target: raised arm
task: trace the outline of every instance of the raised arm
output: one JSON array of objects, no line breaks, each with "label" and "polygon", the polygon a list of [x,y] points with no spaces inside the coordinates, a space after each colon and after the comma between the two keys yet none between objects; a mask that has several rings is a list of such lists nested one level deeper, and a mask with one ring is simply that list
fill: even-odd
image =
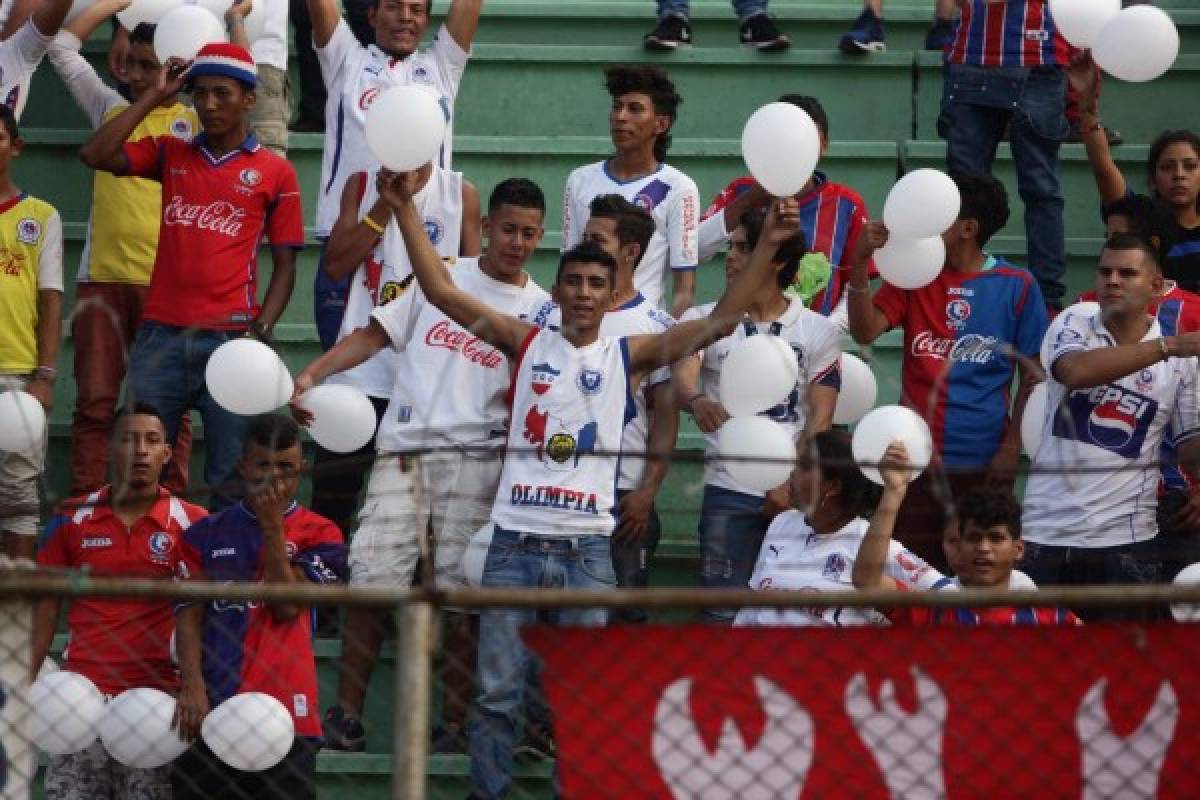
[{"label": "raised arm", "polygon": [[385,228],[390,219],[390,208],[382,197],[378,198],[365,215],[360,217],[360,198],[365,187],[362,183],[370,179],[368,173],[362,172],[349,177],[344,186],[340,204],[340,212],[327,240],[321,268],[331,278],[339,281],[349,276],[366,260],[378,243],[382,235],[379,231]]},{"label": "raised arm", "polygon": [[854,561],[852,572],[852,580],[855,587],[861,589],[895,589],[898,585],[896,581],[885,574],[885,568],[899,510],[907,491],[909,477],[908,454],[903,443],[898,441],[892,443],[885,452],[880,470],[885,483],[883,493]]},{"label": "raised arm", "polygon": [[780,244],[799,231],[799,209],[794,197],[773,202],[758,243],[744,272],[728,286],[708,317],[682,322],[662,334],[635,336],[628,339],[631,378],[639,384],[645,373],[664,365],[671,364],[728,335],[743,317],[755,295],[767,281],[775,281],[773,263]]},{"label": "raised arm", "polygon": [[515,356],[533,327],[513,316],[505,314],[458,288],[453,282],[425,232],[423,222],[412,199],[416,182],[416,173],[394,174],[384,169],[380,171],[377,181],[380,195],[385,198],[402,233],[416,279],[427,299],[457,323],[510,356]]},{"label": "raised arm", "polygon": [[887,317],[874,303],[869,281],[869,269],[873,252],[886,243],[888,235],[887,229],[881,221],[871,219],[863,228],[856,246],[851,274],[846,287],[848,323],[851,335],[859,345],[869,345],[890,327]]},{"label": "raised arm", "polygon": [[1127,188],[1126,180],[1112,157],[1106,134],[1099,117],[1099,71],[1088,50],[1073,54],[1067,73],[1070,84],[1077,92],[1080,111],[1079,126],[1081,135],[1102,203],[1106,204],[1116,201],[1125,195]]},{"label": "raised arm", "polygon": [[[252,9],[252,0],[236,0],[225,13],[225,23],[230,43],[241,46],[249,50],[251,43],[245,29],[245,19]],[[267,0],[258,0],[259,3]]]},{"label": "raised arm", "polygon": [[128,171],[130,163],[123,146],[143,119],[167,98],[181,91],[190,63],[173,58],[167,62],[160,76],[159,84],[155,90],[146,92],[125,110],[100,126],[84,144],[80,153],[81,160],[90,168],[121,174]]},{"label": "raised arm", "polygon": [[82,42],[86,42],[97,28],[116,13],[122,11],[130,5],[130,0],[100,0],[85,8],[61,29],[77,37]]},{"label": "raised arm", "polygon": [[312,26],[313,42],[317,48],[323,48],[327,46],[342,17],[337,0],[306,0]]},{"label": "raised arm", "polygon": [[484,0],[453,0],[447,13],[445,25],[450,35],[464,51],[469,51],[476,33],[478,26]]},{"label": "raised arm", "polygon": [[462,189],[462,215],[459,256],[470,258],[478,257],[482,252],[482,228],[481,203],[478,190],[471,182],[463,180]]}]

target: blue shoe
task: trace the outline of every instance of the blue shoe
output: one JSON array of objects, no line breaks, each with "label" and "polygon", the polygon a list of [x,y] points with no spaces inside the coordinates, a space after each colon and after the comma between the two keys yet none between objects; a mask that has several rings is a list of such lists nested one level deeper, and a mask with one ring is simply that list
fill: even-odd
[{"label": "blue shoe", "polygon": [[926,34],[924,46],[924,50],[941,52],[946,50],[954,41],[956,25],[954,20],[937,18]]},{"label": "blue shoe", "polygon": [[841,37],[838,47],[844,53],[850,55],[859,55],[874,52],[882,52],[886,50],[884,25],[882,20],[869,9],[864,9],[855,22],[853,28]]}]

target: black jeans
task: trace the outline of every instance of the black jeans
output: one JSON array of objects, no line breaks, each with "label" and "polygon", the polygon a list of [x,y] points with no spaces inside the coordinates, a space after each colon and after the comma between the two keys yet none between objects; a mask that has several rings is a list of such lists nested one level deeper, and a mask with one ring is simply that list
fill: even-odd
[{"label": "black jeans", "polygon": [[[1110,547],[1087,548],[1057,546],[1026,542],[1024,556],[1017,567],[1026,573],[1038,586],[1073,585],[1147,584],[1162,582],[1163,572],[1158,539]],[[1085,623],[1108,622],[1155,622],[1165,618],[1166,609],[1159,607],[1082,607],[1072,609]]]},{"label": "black jeans", "polygon": [[316,800],[315,776],[318,742],[297,737],[291,749],[281,762],[270,769],[259,772],[243,772],[227,765],[216,757],[202,740],[198,741],[172,764],[171,781],[175,800],[312,800]]},{"label": "black jeans", "polygon": [[[611,548],[614,570],[619,588],[647,588],[649,584],[649,574],[652,561],[661,537],[661,523],[656,509],[652,508],[648,521],[648,529],[645,536],[636,541],[622,542],[612,539]],[[647,621],[646,610],[639,608],[622,608],[612,610],[612,621],[620,623],[643,623]],[[617,490],[616,497],[618,505],[631,490]]]}]

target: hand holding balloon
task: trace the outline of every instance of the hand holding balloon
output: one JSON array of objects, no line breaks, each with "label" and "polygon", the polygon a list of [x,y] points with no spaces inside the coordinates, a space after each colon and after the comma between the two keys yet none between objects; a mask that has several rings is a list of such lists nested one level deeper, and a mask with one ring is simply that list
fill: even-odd
[{"label": "hand holding balloon", "polygon": [[692,414],[698,428],[705,433],[713,433],[731,417],[721,404],[706,396],[702,396],[695,399],[692,403]]},{"label": "hand holding balloon", "polygon": [[884,452],[879,468],[885,492],[899,500],[906,493],[912,470],[908,455],[908,451],[902,439],[891,443]]},{"label": "hand holding balloon", "polygon": [[770,244],[777,246],[782,244],[790,239],[800,231],[799,210],[799,202],[793,197],[786,197],[772,203],[764,223],[762,238]]},{"label": "hand holding balloon", "polygon": [[885,246],[889,237],[889,231],[882,220],[874,219],[867,221],[862,229],[855,248],[855,263],[865,263],[871,259],[875,251]]},{"label": "hand holding balloon", "polygon": [[202,724],[210,709],[206,689],[202,682],[184,680],[178,698],[172,725],[177,731],[180,738],[187,742],[193,742],[200,734]]},{"label": "hand holding balloon", "polygon": [[400,173],[393,172],[385,168],[381,168],[377,176],[377,191],[381,199],[393,210],[398,210],[411,203],[414,196],[419,189],[420,179],[419,170]]}]

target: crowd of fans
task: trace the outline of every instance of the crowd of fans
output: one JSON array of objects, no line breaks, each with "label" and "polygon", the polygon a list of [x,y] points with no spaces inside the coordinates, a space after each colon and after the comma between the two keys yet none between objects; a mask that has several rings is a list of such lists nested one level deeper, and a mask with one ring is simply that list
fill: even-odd
[{"label": "crowd of fans", "polygon": [[[818,170],[795,198],[771,198],[752,178],[735,176],[704,212],[695,182],[670,163],[671,131],[684,101],[663,68],[609,66],[611,156],[571,172],[561,213],[564,251],[552,286],[539,287],[525,269],[547,227],[544,191],[523,176],[501,181],[485,200],[453,163],[450,132],[434,161],[403,175],[380,167],[365,143],[366,108],[383,88],[415,84],[435,93],[451,118],[484,2],[454,0],[429,47],[420,47],[432,10],[428,0],[387,0],[291,3],[304,85],[295,130],[326,132],[315,224],[321,251],[313,312],[324,353],[295,376],[295,400],[323,381],[357,387],[374,403],[377,435],[349,457],[316,448],[311,509],[298,505],[305,410],[250,419],[221,408],[205,388],[205,365],[218,346],[243,335],[267,342],[292,295],[304,232],[297,174],[287,159],[287,5],[266,0],[267,34],[246,47],[244,0],[226,14],[231,43],[207,44],[192,62],[158,62],[151,24],[115,32],[112,87],[80,56],[81,43],[128,2],[98,0],[63,26],[70,0],[39,0],[0,43],[0,389],[23,389],[51,408],[63,315],[63,232],[59,213],[12,182],[30,76],[45,55],[93,126],[80,158],[95,171],[92,210],[70,318],[77,396],[72,425],[72,499],[42,527],[36,487],[46,453],[0,453],[0,527],[6,556],[118,576],[408,587],[424,552],[438,588],[466,586],[463,557],[476,530],[494,526],[481,581],[487,587],[646,587],[661,529],[656,507],[683,413],[692,416],[716,456],[716,432],[729,417],[717,389],[722,361],[747,336],[776,334],[795,351],[800,376],[786,401],[763,413],[796,437],[798,460],[789,482],[766,493],[744,487],[717,457],[707,461],[698,529],[701,586],[757,589],[950,588],[1159,582],[1200,558],[1200,496],[1192,481],[1200,451],[1200,268],[1200,137],[1168,130],[1150,147],[1144,195],[1115,166],[1100,118],[1097,67],[1058,37],[1043,0],[940,2],[929,43],[947,54],[939,130],[962,202],[958,219],[944,234],[946,267],[928,287],[907,291],[877,280],[871,257],[890,235],[856,191]],[[115,764],[100,746],[49,761],[47,797],[312,797],[316,746],[363,750],[367,690],[390,620],[368,607],[344,615],[337,701],[320,717],[309,614],[290,603],[170,605],[94,598],[70,605],[68,665],[109,694],[144,685],[177,693],[179,730],[194,739],[207,710],[238,691],[267,691],[292,711],[298,742],[276,771],[250,778],[220,764],[200,741],[175,766],[143,771]],[[444,690],[434,749],[471,754],[474,796],[503,797],[535,672],[518,630],[538,617],[531,609],[446,613]],[[935,460],[911,485],[903,446],[888,449],[881,491],[854,466],[848,434],[833,427],[845,335],[864,347],[892,328],[903,332],[902,399],[930,423]],[[1092,308],[1069,305],[1058,149],[1071,134],[1067,96],[1098,185],[1106,242],[1096,263]],[[1007,609],[943,614],[846,610],[714,610],[712,624],[775,625],[1079,623],[1067,609]],[[1011,144],[1024,211],[1028,268],[987,250],[1010,216],[1009,197],[990,171],[1001,138]],[[1048,412],[1020,505],[1014,495],[1026,401],[1044,380]],[[735,0],[742,42],[767,51],[789,46],[762,2]],[[662,1],[647,47],[668,50],[690,41],[686,2]],[[208,511],[181,499],[202,483],[188,477],[192,410],[202,417]],[[842,49],[882,50],[882,3],[870,0]],[[717,302],[695,306],[695,270],[724,250],[725,290]],[[36,609],[34,671],[49,653],[61,603],[47,598]],[[832,129],[817,97],[784,95],[814,119],[826,148]],[[606,625],[603,609],[560,610],[549,622]],[[258,256],[265,237],[273,263],[265,291],[258,286]],[[1082,619],[1154,618],[1155,612],[1080,612]]]}]

